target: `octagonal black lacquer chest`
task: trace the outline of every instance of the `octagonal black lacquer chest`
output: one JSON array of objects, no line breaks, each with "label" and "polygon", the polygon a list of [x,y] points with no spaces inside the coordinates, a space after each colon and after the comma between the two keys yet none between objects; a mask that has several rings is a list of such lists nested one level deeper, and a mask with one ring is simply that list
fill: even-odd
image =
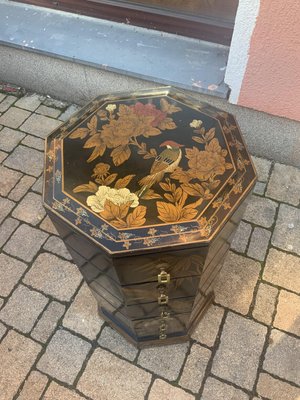
[{"label": "octagonal black lacquer chest", "polygon": [[232,235],[242,215],[244,202],[256,180],[256,174],[234,117],[227,113],[202,103],[187,95],[166,87],[166,88],[98,97],[47,137],[45,161],[44,205],[83,276],[97,300],[101,317],[138,347],[179,342],[187,339],[213,298],[213,285],[229,246]]}]

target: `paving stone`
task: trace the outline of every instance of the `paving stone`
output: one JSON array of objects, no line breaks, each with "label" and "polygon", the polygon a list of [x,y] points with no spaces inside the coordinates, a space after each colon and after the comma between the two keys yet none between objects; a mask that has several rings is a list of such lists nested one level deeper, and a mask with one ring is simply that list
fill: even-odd
[{"label": "paving stone", "polygon": [[13,208],[15,205],[15,203],[10,200],[9,200],[5,198],[0,197],[0,223],[4,220]]},{"label": "paving stone", "polygon": [[300,233],[300,209],[295,208],[281,203],[279,210],[275,228],[271,241],[273,245],[280,248],[284,250],[291,251],[300,255],[300,239],[299,241]]},{"label": "paving stone", "polygon": [[300,297],[297,295],[283,290],[280,292],[277,310],[274,322],[274,327],[278,328],[285,331],[293,333],[296,335],[300,336]]},{"label": "paving stone", "polygon": [[5,126],[7,127],[14,128],[14,129],[19,128],[22,123],[30,116],[30,112],[14,107],[10,107],[0,118],[0,123]]},{"label": "paving stone", "polygon": [[299,340],[283,332],[274,329],[272,330],[263,366],[263,369],[270,373],[286,380],[300,385],[300,351]]},{"label": "paving stone", "polygon": [[0,314],[0,319],[4,322],[13,327],[25,333],[29,333],[34,325],[36,320],[43,310],[49,300],[45,296],[22,285],[19,285],[15,291],[12,294],[5,306],[1,309]]},{"label": "paving stone", "polygon": [[177,387],[175,387],[164,381],[160,379],[156,379],[153,384],[148,398],[150,400],[191,400],[195,399],[195,397],[181,389]]},{"label": "paving stone", "polygon": [[220,307],[213,305],[211,305],[200,321],[196,328],[192,334],[193,339],[207,345],[207,346],[211,347],[214,345],[219,329],[224,314],[224,310]]},{"label": "paving stone", "polygon": [[250,244],[247,253],[248,256],[260,261],[264,261],[271,236],[271,232],[265,229],[257,227],[255,227],[251,237]]},{"label": "paving stone", "polygon": [[12,216],[15,218],[33,225],[36,225],[42,221],[46,214],[44,206],[43,207],[41,196],[37,194],[31,192],[26,195],[18,205],[13,211]]},{"label": "paving stone", "polygon": [[40,176],[36,182],[32,187],[32,190],[40,194],[42,194],[43,182],[43,176],[44,175]]},{"label": "paving stone", "polygon": [[238,227],[231,244],[231,248],[236,251],[243,253],[244,253],[248,244],[252,228],[251,225],[241,221]]},{"label": "paving stone", "polygon": [[0,106],[0,112],[2,113],[8,110],[9,107],[16,101],[16,97],[14,96],[9,96],[11,95],[7,96],[6,97],[5,99],[1,101]]},{"label": "paving stone", "polygon": [[0,177],[1,181],[0,190],[0,195],[3,196],[7,196],[10,191],[17,183],[22,176],[22,174],[21,173],[5,167],[1,165],[0,166]]},{"label": "paving stone", "polygon": [[34,183],[36,180],[34,177],[26,175],[25,174],[12,190],[9,194],[9,196],[8,196],[11,200],[18,201],[23,197]]},{"label": "paving stone", "polygon": [[86,399],[79,395],[75,392],[76,391],[70,390],[62,386],[57,384],[56,382],[52,381],[45,394],[43,397],[43,400],[84,400]]},{"label": "paving stone", "polygon": [[18,100],[15,104],[18,107],[31,111],[33,111],[37,109],[44,99],[44,96],[43,96],[36,94],[28,94]]},{"label": "paving stone", "polygon": [[249,400],[249,396],[242,391],[236,388],[209,376],[206,381],[202,395],[201,400]]},{"label": "paving stone", "polygon": [[8,156],[4,162],[4,165],[23,172],[26,174],[35,176],[36,177],[40,175],[43,169],[43,164],[44,160],[43,153],[40,152],[34,149],[19,145],[13,152],[13,153]]},{"label": "paving stone", "polygon": [[44,105],[51,107],[53,107],[61,109],[65,109],[68,105],[68,103],[60,100],[54,99],[49,96],[47,96],[47,97],[43,102]]},{"label": "paving stone", "polygon": [[34,148],[38,150],[44,151],[44,140],[34,136],[27,134],[23,141],[22,142],[23,145]]},{"label": "paving stone", "polygon": [[68,261],[65,261],[52,254],[44,253],[39,255],[31,268],[24,278],[25,283],[37,289],[62,301],[69,301],[79,285],[82,279],[81,275],[76,266]]},{"label": "paving stone", "polygon": [[59,118],[60,120],[65,122],[66,121],[75,113],[81,109],[81,107],[77,105],[73,104],[66,109],[66,110]]},{"label": "paving stone", "polygon": [[254,163],[255,167],[257,171],[258,176],[258,180],[262,182],[267,182],[268,178],[269,178],[269,174],[272,163],[268,160],[266,159],[253,156],[252,155],[252,159]]},{"label": "paving stone", "polygon": [[215,289],[215,301],[220,304],[243,314],[247,314],[249,310],[252,301],[254,289],[258,278],[261,267],[259,263],[243,256],[237,255],[231,252],[229,252],[226,257],[223,267],[216,280]]},{"label": "paving stone", "polygon": [[134,360],[138,352],[139,351],[116,331],[109,327],[105,327],[102,332],[100,337],[98,341],[99,345],[131,361]]},{"label": "paving stone", "polygon": [[25,224],[20,225],[6,244],[4,250],[11,255],[16,256],[28,262],[32,260],[48,237],[48,234],[37,229],[29,226]]},{"label": "paving stone", "polygon": [[5,127],[1,130],[0,137],[0,149],[4,150],[5,151],[10,152],[17,146],[20,141],[24,138],[25,134],[16,130],[11,129],[6,127]]},{"label": "paving stone", "polygon": [[221,341],[218,349],[213,361],[212,369],[212,373],[226,380],[234,383],[243,388],[252,390],[255,380],[260,357],[263,349],[267,328],[253,321],[231,313],[229,313],[226,320],[221,337]]},{"label": "paving stone", "polygon": [[8,329],[4,326],[6,325],[3,325],[0,321],[0,341],[6,332],[7,330]]},{"label": "paving stone", "polygon": [[266,187],[266,183],[264,182],[257,182],[254,187],[253,192],[256,194],[261,195],[263,196],[265,192]]},{"label": "paving stone", "polygon": [[250,198],[244,214],[243,219],[266,228],[270,228],[273,225],[275,217],[275,213],[277,208],[277,203],[269,199],[263,198],[258,196],[252,195]]},{"label": "paving stone", "polygon": [[46,105],[40,105],[36,111],[36,113],[44,115],[49,117],[56,118],[60,115],[61,111],[57,109],[45,106]]},{"label": "paving stone", "polygon": [[35,361],[38,355],[41,350],[41,346],[35,342],[12,330],[11,330],[2,341],[0,345],[0,358],[1,362],[0,375],[0,400],[7,400],[12,399],[17,392],[19,387],[25,378]]},{"label": "paving stone", "polygon": [[1,297],[0,299],[0,309],[1,309],[4,303],[4,301]]},{"label": "paving stone", "polygon": [[48,345],[45,352],[37,364],[37,368],[41,371],[61,381],[72,385],[82,367],[82,365],[91,347],[89,343],[79,338],[64,330],[57,330]]},{"label": "paving stone", "polygon": [[256,295],[255,306],[252,314],[255,319],[268,325],[271,325],[273,315],[275,308],[276,299],[278,294],[278,289],[264,283],[260,283],[257,294]]},{"label": "paving stone", "polygon": [[266,195],[267,196],[279,201],[282,201],[293,205],[298,206],[300,199],[300,169],[295,167],[279,164],[276,163],[272,172],[270,180],[268,184]]},{"label": "paving stone", "polygon": [[271,248],[268,254],[264,271],[263,275],[263,279],[278,286],[300,293],[300,277],[299,273],[300,267],[300,261],[299,257],[294,256],[278,250]]},{"label": "paving stone", "polygon": [[52,222],[48,216],[47,215],[40,225],[40,228],[52,234],[58,235],[58,233],[55,227]]},{"label": "paving stone", "polygon": [[56,327],[59,319],[61,318],[65,311],[65,306],[55,301],[52,301],[44,312],[37,324],[34,328],[31,334],[32,337],[37,340],[44,343],[46,342]]},{"label": "paving stone", "polygon": [[90,339],[90,340],[94,340],[98,334],[102,325],[103,325],[103,321],[99,318],[98,313],[98,308],[97,303],[87,285],[84,284],[79,291],[75,299],[68,310],[64,318],[63,323],[64,326]]},{"label": "paving stone", "polygon": [[72,258],[65,245],[63,241],[64,240],[62,240],[56,236],[51,236],[47,241],[44,246],[44,249],[48,251],[56,254],[68,260],[72,260]]},{"label": "paving stone", "polygon": [[147,369],[153,372],[158,375],[160,375],[169,380],[172,381],[176,380],[179,374],[182,365],[184,361],[189,344],[184,342],[183,344],[179,344],[166,346],[162,346],[154,348],[148,348],[141,350],[138,360],[138,364]]},{"label": "paving stone", "polygon": [[32,371],[29,376],[26,380],[22,390],[20,394],[17,398],[17,400],[40,400],[42,394],[48,382],[48,378],[44,375],[37,371]]},{"label": "paving stone", "polygon": [[150,384],[151,378],[151,374],[132,364],[119,358],[105,350],[97,348],[92,355],[78,383],[77,388],[79,391],[95,400],[133,400],[144,399],[146,393]]},{"label": "paving stone", "polygon": [[2,93],[0,93],[0,102],[4,99],[6,95]]},{"label": "paving stone", "polygon": [[49,134],[56,128],[60,125],[61,125],[61,121],[50,118],[42,115],[36,114],[32,114],[20,128],[21,130],[25,132],[41,138],[45,138]]},{"label": "paving stone", "polygon": [[16,220],[12,218],[8,217],[9,218],[5,219],[0,227],[0,247],[2,247],[11,235],[15,230],[19,224],[19,221]]},{"label": "paving stone", "polygon": [[11,292],[25,271],[27,267],[27,265],[17,260],[2,253],[0,256],[0,296],[7,297]]},{"label": "paving stone", "polygon": [[196,394],[200,389],[205,373],[207,366],[211,356],[211,351],[195,343],[192,347],[185,364],[179,384],[183,387],[189,390]]},{"label": "paving stone", "polygon": [[0,163],[1,163],[7,158],[8,154],[2,151],[0,151]]},{"label": "paving stone", "polygon": [[297,388],[289,384],[278,379],[274,378],[268,374],[264,373],[261,373],[258,380],[257,389],[257,393],[261,396],[265,397],[272,400],[296,400],[300,399],[300,388]]}]

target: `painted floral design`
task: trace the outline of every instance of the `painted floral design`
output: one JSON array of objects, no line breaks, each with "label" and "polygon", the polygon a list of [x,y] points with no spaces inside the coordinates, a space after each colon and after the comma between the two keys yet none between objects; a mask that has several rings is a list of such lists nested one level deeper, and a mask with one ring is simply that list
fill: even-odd
[{"label": "painted floral design", "polygon": [[103,211],[105,207],[106,200],[108,200],[116,206],[120,206],[124,204],[129,204],[129,207],[134,208],[138,206],[139,200],[136,194],[132,193],[126,188],[119,189],[111,188],[107,186],[100,186],[97,192],[93,196],[88,196],[87,201],[87,205],[95,212],[99,213]]}]

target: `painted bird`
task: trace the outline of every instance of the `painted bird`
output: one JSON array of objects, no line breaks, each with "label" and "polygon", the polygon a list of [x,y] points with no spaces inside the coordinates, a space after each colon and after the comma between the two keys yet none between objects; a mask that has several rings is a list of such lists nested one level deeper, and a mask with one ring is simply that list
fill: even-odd
[{"label": "painted bird", "polygon": [[168,140],[162,143],[161,143],[159,147],[166,147],[155,159],[150,171],[150,174],[140,180],[139,183],[142,187],[137,194],[140,197],[150,188],[156,183],[162,180],[163,176],[167,173],[172,173],[176,168],[179,164],[182,157],[182,152],[180,148],[184,146],[171,140]]}]

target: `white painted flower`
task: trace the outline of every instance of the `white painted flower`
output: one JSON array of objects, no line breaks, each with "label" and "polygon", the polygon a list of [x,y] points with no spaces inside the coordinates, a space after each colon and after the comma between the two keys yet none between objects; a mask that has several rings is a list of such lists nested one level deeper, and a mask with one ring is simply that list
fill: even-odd
[{"label": "white painted flower", "polygon": [[106,110],[110,112],[111,113],[115,110],[117,106],[115,105],[117,104],[109,104],[108,106],[107,104]]},{"label": "white painted flower", "polygon": [[137,207],[139,203],[139,197],[135,194],[130,192],[128,188],[116,189],[112,188],[103,185],[99,187],[99,188],[95,195],[89,196],[87,199],[87,205],[95,212],[100,212],[104,210],[104,205],[106,200],[110,200],[114,204],[119,206],[125,203],[131,202],[130,208],[134,208]]},{"label": "white painted flower", "polygon": [[190,123],[190,127],[194,128],[198,128],[202,125],[202,121],[200,120],[195,120],[195,119]]}]

